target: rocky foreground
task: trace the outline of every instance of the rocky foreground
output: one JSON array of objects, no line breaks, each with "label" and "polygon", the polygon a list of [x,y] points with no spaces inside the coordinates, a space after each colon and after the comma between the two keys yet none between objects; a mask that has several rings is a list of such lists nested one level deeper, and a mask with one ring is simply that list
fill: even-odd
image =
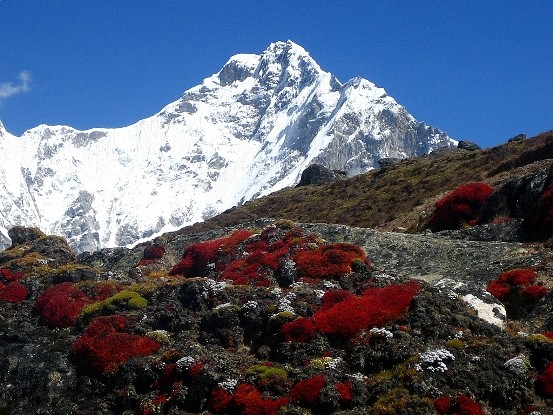
[{"label": "rocky foreground", "polygon": [[[436,234],[408,235],[331,225],[260,221],[236,230],[227,229],[202,235],[178,236],[133,249],[107,250],[75,257],[63,239],[20,227],[11,231],[14,246],[0,254],[2,277],[0,332],[0,411],[5,414],[136,414],[217,413],[244,414],[362,413],[381,414],[547,414],[553,403],[553,320],[550,314],[553,298],[549,291],[553,252],[539,244],[469,241]],[[542,287],[547,293],[533,302],[513,296],[515,318],[485,288],[506,270],[534,269],[537,277],[525,286]]]},{"label": "rocky foreground", "polygon": [[485,183],[468,183],[445,195],[415,233],[393,233],[342,225],[295,223],[287,220],[261,219],[241,225],[200,232],[168,234],[132,249],[120,248],[75,255],[64,239],[29,228],[10,229],[11,247],[0,253],[0,414],[209,414],[256,415],[291,414],[550,414],[553,407],[553,250],[553,166],[544,170],[507,181],[495,189]]}]

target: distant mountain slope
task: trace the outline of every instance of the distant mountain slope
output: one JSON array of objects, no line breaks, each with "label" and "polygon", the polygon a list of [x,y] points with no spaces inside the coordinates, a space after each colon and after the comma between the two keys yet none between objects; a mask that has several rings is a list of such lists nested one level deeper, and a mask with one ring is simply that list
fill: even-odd
[{"label": "distant mountain slope", "polygon": [[427,154],[433,149],[456,144],[445,133],[417,121],[383,89],[361,78],[355,78],[342,85],[333,75],[322,70],[303,48],[290,41],[271,44],[261,55],[237,55],[231,58],[218,73],[204,80],[202,84],[186,91],[181,98],[155,115],[124,128],[79,131],[67,126],[38,126],[17,137],[9,134],[0,123],[0,151],[3,156],[0,172],[0,232],[7,243],[7,230],[14,225],[37,226],[48,233],[65,236],[77,252],[124,245],[209,218],[233,206],[295,184],[306,167],[314,162],[355,175],[369,170],[383,157],[404,157]]}]

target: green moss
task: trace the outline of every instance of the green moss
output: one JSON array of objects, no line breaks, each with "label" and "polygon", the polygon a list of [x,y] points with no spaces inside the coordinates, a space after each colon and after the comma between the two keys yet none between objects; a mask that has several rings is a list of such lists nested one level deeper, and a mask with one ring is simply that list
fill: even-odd
[{"label": "green moss", "polygon": [[286,378],[287,374],[286,370],[269,366],[261,365],[253,365],[248,368],[246,374],[251,375],[259,376],[260,379],[265,379],[275,377],[282,377]]},{"label": "green moss", "polygon": [[134,291],[126,290],[119,292],[105,300],[107,302],[110,304],[114,304],[114,305],[127,302],[131,299],[135,298],[140,296],[140,294]]},{"label": "green moss", "polygon": [[259,376],[261,377],[259,378],[263,379],[275,377],[287,377],[287,373],[285,369],[271,367]]},{"label": "green moss", "polygon": [[13,268],[14,267],[25,268],[43,266],[47,263],[48,258],[41,254],[36,252],[29,252],[21,256],[16,257],[12,260],[3,264],[3,267]]},{"label": "green moss", "polygon": [[457,338],[453,339],[448,340],[445,344],[446,346],[447,347],[461,349],[465,347],[465,345],[463,341]]},{"label": "green moss", "polygon": [[141,296],[138,292],[129,290],[124,290],[102,301],[90,304],[84,307],[80,314],[85,316],[100,313],[111,313],[121,308],[140,309],[145,308],[148,304],[146,299]]},{"label": "green moss", "polygon": [[158,342],[159,343],[168,343],[170,342],[170,338],[168,332],[164,330],[153,330],[155,331],[150,331],[146,333],[146,337],[147,337]]},{"label": "green moss", "polygon": [[396,387],[381,395],[371,408],[370,414],[375,415],[408,415],[414,413],[426,413],[430,414],[435,412],[434,410],[433,401],[429,398],[410,394],[409,390],[402,387]]},{"label": "green moss", "polygon": [[[293,312],[289,311],[283,311],[276,314],[272,315],[270,319],[273,320],[280,320],[287,321],[292,320],[296,318],[296,316]],[[269,310],[270,305],[267,309]],[[275,309],[276,311],[276,306]]]},{"label": "green moss", "polygon": [[531,334],[525,338],[525,341],[529,343],[553,343],[553,339],[547,337],[541,334]]},{"label": "green moss", "polygon": [[132,308],[135,309],[141,309],[146,307],[148,303],[146,299],[140,296],[138,296],[128,300],[127,305]]},{"label": "green moss", "polygon": [[271,304],[267,306],[267,313],[272,314],[274,314],[276,312],[277,308],[277,306],[273,304]]},{"label": "green moss", "polygon": [[322,357],[320,358],[314,359],[310,361],[310,366],[317,369],[324,370],[330,362],[334,360],[330,357]]},{"label": "green moss", "polygon": [[297,225],[293,221],[285,219],[281,219],[274,222],[273,225],[281,229],[292,229]]},{"label": "green moss", "polygon": [[77,263],[70,263],[72,264],[68,264],[62,265],[60,266],[55,269],[55,273],[59,273],[72,271],[79,270],[90,270],[94,268]]},{"label": "green moss", "polygon": [[87,305],[82,309],[80,314],[85,316],[100,313],[98,312],[104,308],[104,302],[102,301],[98,302]]}]

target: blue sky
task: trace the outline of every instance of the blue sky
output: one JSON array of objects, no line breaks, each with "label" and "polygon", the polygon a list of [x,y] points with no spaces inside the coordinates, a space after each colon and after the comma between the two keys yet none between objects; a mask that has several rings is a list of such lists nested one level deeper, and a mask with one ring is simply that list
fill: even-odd
[{"label": "blue sky", "polygon": [[499,144],[521,132],[531,136],[553,128],[553,1],[368,1],[265,1],[43,0],[0,0],[0,119],[11,133],[19,135],[25,130],[43,123],[69,125],[79,129],[125,126],[152,115],[222,67],[229,57],[238,53],[261,53],[271,42],[290,39],[303,46],[320,65],[343,82],[359,75],[382,87],[419,120],[443,130],[455,138],[475,141],[485,148]]}]

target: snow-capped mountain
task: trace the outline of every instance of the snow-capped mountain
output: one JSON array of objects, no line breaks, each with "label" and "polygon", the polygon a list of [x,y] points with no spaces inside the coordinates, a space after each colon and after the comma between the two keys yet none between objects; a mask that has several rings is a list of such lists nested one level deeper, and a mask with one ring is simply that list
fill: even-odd
[{"label": "snow-capped mountain", "polygon": [[0,231],[7,244],[7,229],[15,225],[38,226],[45,232],[65,236],[76,251],[131,244],[157,233],[169,231],[203,220],[242,202],[296,184],[308,164],[316,162],[333,169],[345,170],[351,175],[369,170],[382,157],[404,157],[429,153],[432,149],[456,144],[445,133],[417,121],[383,89],[362,78],[355,78],[343,84],[319,66],[301,46],[289,41],[272,43],[261,55],[241,54],[232,57],[220,71],[184,93],[181,98],[162,109],[158,114],[123,128],[79,131],[67,126],[39,126],[27,131],[20,137],[9,134],[0,122],[0,153],[4,156],[0,168]]}]

